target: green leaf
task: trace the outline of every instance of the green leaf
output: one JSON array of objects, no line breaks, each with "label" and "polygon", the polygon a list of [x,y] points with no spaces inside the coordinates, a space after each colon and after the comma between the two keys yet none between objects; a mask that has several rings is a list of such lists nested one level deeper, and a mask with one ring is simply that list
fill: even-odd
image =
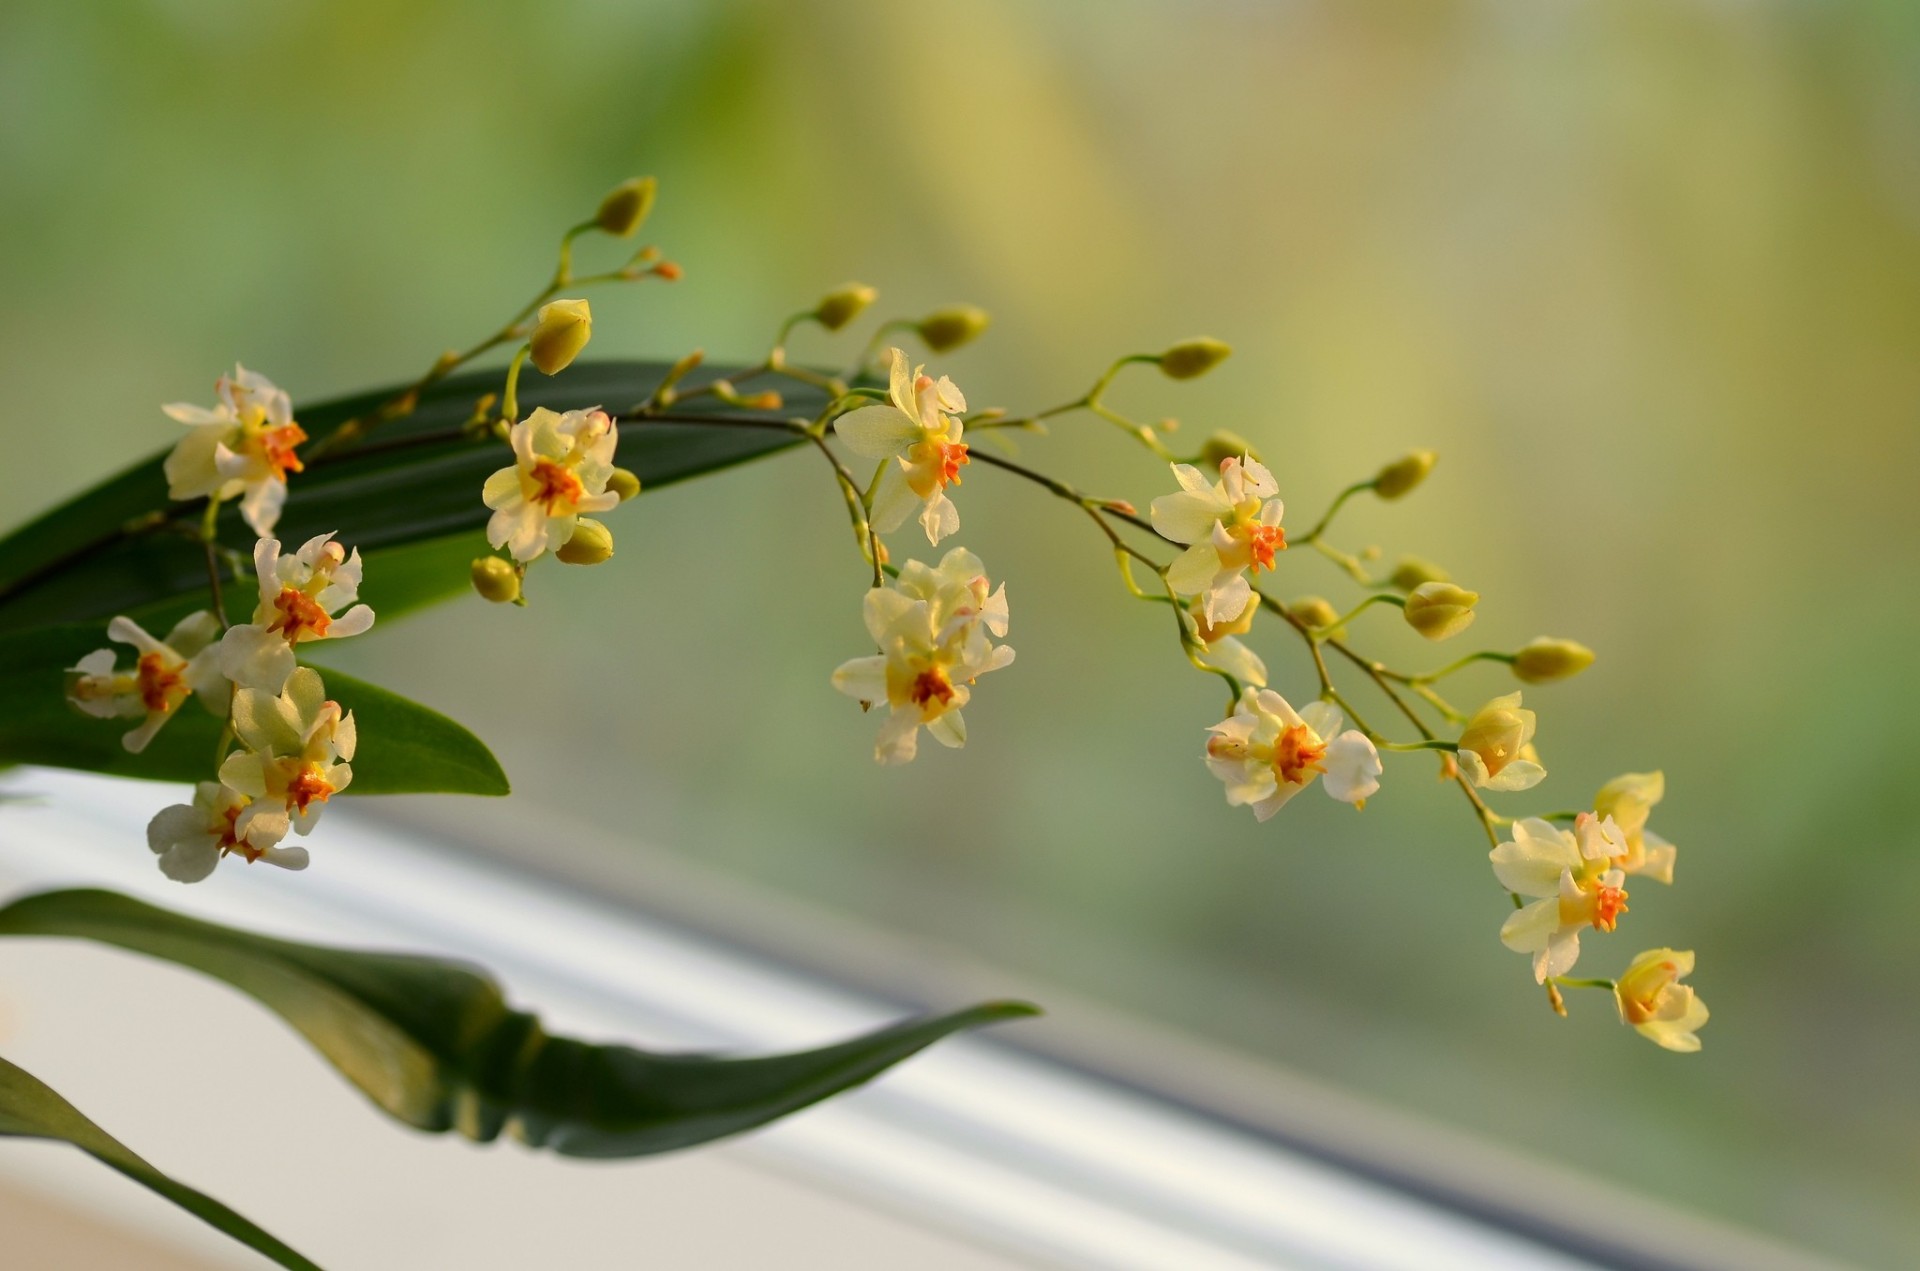
[{"label": "green leaf", "polygon": [[[277,536],[295,545],[316,534],[338,530],[342,543],[361,549],[367,561],[365,597],[383,617],[466,587],[465,563],[485,548],[453,548],[443,590],[417,586],[383,597],[380,580],[389,550],[453,539],[475,544],[489,514],[479,498],[484,478],[509,460],[501,442],[462,435],[477,398],[501,388],[500,372],[479,371],[448,378],[424,393],[414,413],[385,423],[354,445],[320,456],[293,477]],[[0,541],[0,631],[135,612],[206,590],[204,550],[182,530],[196,527],[205,502],[168,503],[162,451],[47,513]],[[708,399],[694,399],[663,418],[623,420],[617,458],[651,489],[705,474],[799,444],[799,439],[778,425],[781,414],[724,408],[730,418],[756,417],[773,426],[714,426],[693,422],[723,409]],[[668,368],[666,363],[577,363],[555,379],[529,375],[520,382],[522,407],[576,408],[598,404],[620,413],[647,399]],[[397,390],[297,406],[296,416],[312,438],[308,451],[347,420],[371,411]],[[245,555],[255,539],[230,504],[220,513],[219,540]],[[818,393],[797,385],[787,389],[790,411],[811,416],[824,402]],[[179,429],[155,408],[155,437],[170,446]],[[156,512],[170,518],[158,533],[152,524]]]},{"label": "green leaf", "polygon": [[1024,1002],[998,1002],[888,1027],[847,1042],[801,1053],[751,1058],[656,1053],[549,1036],[531,1014],[511,1010],[494,981],[462,964],[426,957],[340,950],[273,939],[191,919],[104,890],[72,890],[27,897],[0,911],[0,934],[87,938],[190,967],[232,985],[283,1017],[377,1106],[412,1127],[431,1132],[455,1131],[484,1143],[507,1131],[530,1145],[577,1157],[624,1158],[677,1149],[750,1130],[863,1082],[955,1031],[1039,1013]]},{"label": "green leaf", "polygon": [[305,1271],[320,1271],[317,1265],[220,1202],[163,1174],[97,1126],[52,1089],[19,1067],[0,1057],[0,1135],[67,1142],[284,1267]]},{"label": "green leaf", "polygon": [[[65,670],[90,651],[110,644],[97,624],[47,627],[0,636],[0,763],[28,763],[168,781],[211,780],[217,766],[215,752],[223,722],[189,699],[141,755],[127,754],[119,738],[138,720],[94,718],[75,711],[65,700]],[[353,761],[354,778],[348,794],[439,793],[506,795],[510,788],[497,760],[476,736],[443,714],[330,668],[322,672],[330,696],[356,715],[361,743]]]}]

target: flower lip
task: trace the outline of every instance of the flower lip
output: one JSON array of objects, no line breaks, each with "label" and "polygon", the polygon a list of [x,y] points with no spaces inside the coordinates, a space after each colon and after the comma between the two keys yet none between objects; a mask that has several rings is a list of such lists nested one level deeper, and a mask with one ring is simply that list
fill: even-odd
[{"label": "flower lip", "polygon": [[1280,736],[1275,747],[1275,768],[1284,783],[1301,784],[1310,779],[1311,774],[1325,771],[1323,760],[1326,754],[1327,744],[1316,736],[1305,724],[1290,726]]},{"label": "flower lip", "polygon": [[282,633],[289,643],[295,643],[305,637],[325,638],[333,621],[324,607],[315,599],[300,588],[285,586],[272,604],[277,615],[267,626],[268,631]]},{"label": "flower lip", "polygon": [[143,705],[150,712],[168,711],[176,707],[187,694],[184,678],[184,663],[171,662],[161,651],[143,653],[137,660],[137,678],[138,692]]},{"label": "flower lip", "polygon": [[550,459],[543,458],[536,461],[529,475],[536,488],[533,500],[548,509],[550,514],[560,505],[576,505],[585,493],[583,483],[569,468]]}]

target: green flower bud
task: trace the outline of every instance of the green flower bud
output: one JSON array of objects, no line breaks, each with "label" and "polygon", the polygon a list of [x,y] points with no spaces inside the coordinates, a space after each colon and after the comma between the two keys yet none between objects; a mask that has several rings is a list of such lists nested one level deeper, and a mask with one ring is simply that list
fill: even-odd
[{"label": "green flower bud", "polygon": [[1516,678],[1528,683],[1542,683],[1568,678],[1578,674],[1594,663],[1595,655],[1591,649],[1573,640],[1538,637],[1516,652],[1511,665]]},{"label": "green flower bud", "polygon": [[848,282],[822,299],[814,313],[816,321],[828,331],[838,331],[855,319],[877,298],[877,291],[872,287],[855,282]]},{"label": "green flower bud", "polygon": [[602,201],[594,219],[598,228],[613,236],[628,237],[635,233],[645,221],[650,213],[657,193],[657,181],[653,176],[629,179],[615,188]]},{"label": "green flower bud", "polygon": [[606,488],[618,495],[622,502],[627,501],[641,492],[642,486],[639,477],[631,471],[623,468],[615,468],[606,483]]},{"label": "green flower bud", "polygon": [[1199,456],[1200,466],[1210,472],[1217,472],[1224,460],[1228,458],[1249,458],[1260,462],[1260,456],[1248,442],[1238,434],[1230,431],[1222,430],[1212,433],[1203,443]]},{"label": "green flower bud", "polygon": [[1409,625],[1426,638],[1437,641],[1451,637],[1471,625],[1474,618],[1473,607],[1479,598],[1478,593],[1467,590],[1448,582],[1433,581],[1422,584],[1413,590],[1405,601],[1404,616]]},{"label": "green flower bud", "polygon": [[1308,626],[1317,629],[1331,627],[1340,617],[1339,611],[1325,598],[1315,595],[1307,595],[1286,604],[1287,612]]},{"label": "green flower bud", "polygon": [[1412,452],[1404,457],[1383,467],[1376,476],[1373,483],[1375,492],[1382,499],[1392,500],[1402,497],[1417,487],[1430,473],[1437,459],[1434,452],[1422,450]]},{"label": "green flower bud", "polygon": [[1221,341],[1208,337],[1196,337],[1174,345],[1159,356],[1158,363],[1164,375],[1177,380],[1191,379],[1205,374],[1231,355],[1232,347]]},{"label": "green flower bud", "polygon": [[557,558],[564,563],[575,565],[597,565],[609,559],[614,553],[613,536],[603,524],[591,518],[580,517],[572,536],[556,552]]},{"label": "green flower bud", "polygon": [[1411,592],[1427,582],[1450,582],[1450,574],[1443,568],[1419,557],[1403,557],[1387,580],[1392,587],[1404,592]]},{"label": "green flower bud", "polygon": [[985,311],[973,306],[955,306],[934,312],[917,323],[917,333],[929,350],[935,353],[943,353],[962,346],[974,340],[986,330],[992,320]]},{"label": "green flower bud", "polygon": [[550,302],[539,309],[534,329],[529,338],[532,362],[542,373],[551,376],[566,368],[587,344],[591,334],[591,313],[589,303],[583,299],[563,299]]},{"label": "green flower bud", "polygon": [[518,599],[521,589],[520,574],[511,563],[497,556],[486,556],[473,560],[471,567],[471,581],[475,591],[486,600],[496,603],[508,603]]}]

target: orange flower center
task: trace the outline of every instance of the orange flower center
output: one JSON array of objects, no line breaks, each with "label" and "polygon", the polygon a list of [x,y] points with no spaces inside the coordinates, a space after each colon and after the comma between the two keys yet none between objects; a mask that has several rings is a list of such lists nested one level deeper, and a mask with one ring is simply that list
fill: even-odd
[{"label": "orange flower center", "polygon": [[1309,773],[1325,771],[1322,762],[1327,748],[1325,743],[1315,740],[1311,731],[1302,724],[1287,729],[1280,737],[1275,748],[1275,767],[1284,783],[1299,785],[1310,779]]},{"label": "orange flower center", "polygon": [[938,450],[940,461],[940,485],[960,484],[959,468],[970,462],[967,443],[944,443],[938,443]]},{"label": "orange flower center", "polygon": [[1628,912],[1627,900],[1629,895],[1624,889],[1604,885],[1597,888],[1594,895],[1591,923],[1595,929],[1611,933],[1615,929],[1619,915]]},{"label": "orange flower center", "polygon": [[910,693],[911,700],[923,709],[936,700],[943,706],[947,705],[955,695],[955,690],[945,671],[937,667],[932,667],[922,671],[915,677]]},{"label": "orange flower center", "polygon": [[536,461],[530,475],[537,488],[533,501],[547,508],[549,515],[553,515],[557,506],[564,503],[569,510],[579,502],[584,493],[584,486],[571,469],[550,459],[543,458]]},{"label": "orange flower center", "polygon": [[308,436],[299,424],[291,422],[289,424],[264,430],[259,439],[261,457],[272,468],[277,479],[284,480],[288,471],[304,471],[304,464],[294,451],[297,446],[307,440]]},{"label": "orange flower center", "polygon": [[149,712],[163,712],[173,709],[186,696],[181,669],[169,663],[165,656],[158,652],[149,652],[139,657],[137,665],[137,681],[139,694],[143,704]]},{"label": "orange flower center", "polygon": [[282,633],[290,645],[307,636],[324,637],[330,626],[330,617],[317,601],[297,588],[285,587],[275,599],[274,607],[278,615],[268,626],[268,630]]},{"label": "orange flower center", "polygon": [[290,804],[300,813],[305,813],[313,802],[327,802],[335,789],[322,774],[317,765],[307,764],[300,769],[288,784],[287,797]]},{"label": "orange flower center", "polygon": [[223,813],[218,846],[223,853],[237,853],[244,856],[250,864],[256,862],[265,853],[240,837],[237,831],[237,820],[243,808],[240,804],[226,808]]},{"label": "orange flower center", "polygon": [[1287,549],[1286,532],[1283,527],[1256,523],[1247,527],[1248,547],[1253,572],[1273,568],[1276,552]]}]

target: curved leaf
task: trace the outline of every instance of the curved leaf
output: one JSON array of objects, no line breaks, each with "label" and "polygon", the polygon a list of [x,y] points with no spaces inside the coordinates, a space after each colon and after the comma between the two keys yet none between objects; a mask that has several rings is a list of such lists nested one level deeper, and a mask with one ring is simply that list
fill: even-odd
[{"label": "curved leaf", "polygon": [[481,972],[443,959],[331,949],[264,937],[180,916],[110,892],[76,889],[27,897],[0,911],[0,934],[68,936],[90,939],[191,967],[236,987],[283,1017],[375,1104],[404,1123],[432,1133],[451,1129],[482,1143],[507,1132],[529,1144],[580,1158],[623,1158],[671,1150],[750,1130],[863,1082],[949,1033],[1039,1012],[1019,1002],[989,1003],[944,1016],[904,1022],[837,1045],[795,1054],[750,1058],[657,1053],[550,1036],[532,1015],[509,1008],[498,986]]},{"label": "curved leaf", "polygon": [[320,1271],[317,1265],[220,1202],[166,1176],[98,1127],[52,1089],[22,1069],[0,1057],[0,1136],[36,1138],[69,1143],[137,1182],[280,1265],[298,1271]]},{"label": "curved leaf", "polygon": [[[222,722],[190,699],[141,755],[127,754],[119,738],[136,720],[93,718],[73,710],[64,698],[64,671],[88,652],[109,645],[101,625],[88,624],[42,628],[0,636],[0,763],[30,763],[166,781],[211,780]],[[353,760],[354,778],[348,794],[435,793],[506,795],[510,788],[497,760],[475,735],[443,714],[330,668],[323,672],[329,695],[355,714],[362,743]]]},{"label": "curved leaf", "polygon": [[[292,544],[331,530],[367,556],[368,599],[380,613],[393,611],[377,590],[386,550],[471,534],[489,517],[478,493],[485,478],[507,460],[500,442],[461,434],[478,398],[501,388],[500,371],[478,371],[450,377],[425,392],[413,413],[382,425],[360,442],[319,456],[294,478],[277,534]],[[110,616],[205,590],[204,549],[183,533],[153,531],[154,513],[164,513],[175,527],[196,526],[205,502],[168,503],[162,451],[0,539],[0,631]],[[793,434],[777,426],[714,426],[691,422],[718,409],[709,399],[693,399],[668,417],[624,420],[620,425],[619,462],[639,474],[647,490],[708,473],[799,444]],[[647,399],[668,369],[666,362],[577,363],[555,379],[531,375],[521,381],[521,405],[565,409],[597,405],[619,413]],[[299,406],[297,416],[316,444],[346,421],[374,409],[397,389]],[[231,504],[220,513],[219,539],[245,555],[254,539]],[[819,393],[797,386],[787,393],[793,411],[811,415],[824,403]],[[172,444],[174,426],[155,410],[156,437]],[[467,585],[462,568],[447,583],[448,595]],[[756,417],[776,425],[780,415],[761,412]],[[755,415],[726,407],[728,416]]]}]

